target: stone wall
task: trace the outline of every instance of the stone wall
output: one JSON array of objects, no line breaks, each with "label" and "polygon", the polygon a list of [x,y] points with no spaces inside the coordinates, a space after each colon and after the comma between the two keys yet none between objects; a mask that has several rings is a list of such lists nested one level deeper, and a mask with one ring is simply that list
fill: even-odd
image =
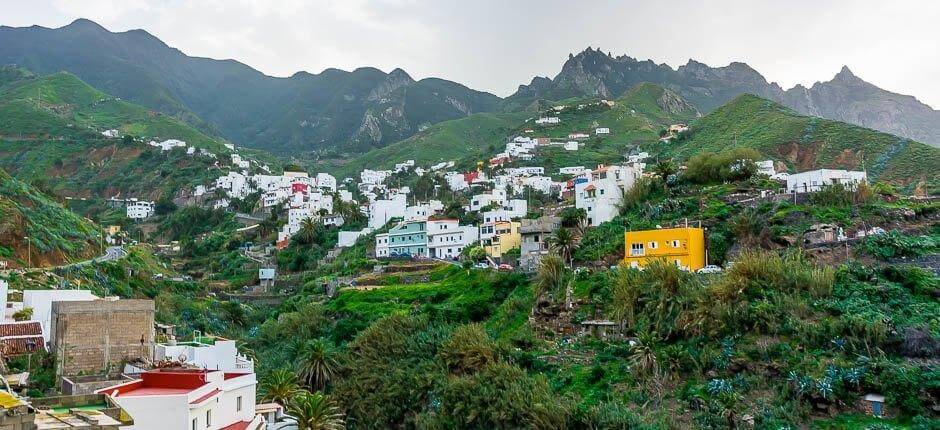
[{"label": "stone wall", "polygon": [[108,373],[121,370],[125,362],[136,359],[151,360],[154,346],[154,303],[150,300],[96,300],[79,302],[57,302],[53,303],[50,339],[50,350],[55,352],[57,360],[57,375],[62,376]]}]

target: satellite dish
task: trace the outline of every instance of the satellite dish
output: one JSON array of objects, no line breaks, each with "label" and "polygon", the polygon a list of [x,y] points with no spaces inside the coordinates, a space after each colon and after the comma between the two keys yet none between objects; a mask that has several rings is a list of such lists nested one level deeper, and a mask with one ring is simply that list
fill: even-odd
[{"label": "satellite dish", "polygon": [[186,354],[182,353],[177,357],[179,362],[184,363],[186,362],[187,358]]}]

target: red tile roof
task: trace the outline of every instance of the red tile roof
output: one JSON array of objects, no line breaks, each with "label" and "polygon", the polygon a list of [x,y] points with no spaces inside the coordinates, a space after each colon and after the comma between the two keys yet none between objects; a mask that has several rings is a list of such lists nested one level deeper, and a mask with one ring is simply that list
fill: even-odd
[{"label": "red tile roof", "polygon": [[24,321],[18,322],[0,323],[0,352],[7,356],[16,356],[41,350],[45,347],[44,343],[42,326],[38,321]]},{"label": "red tile roof", "polygon": [[20,322],[16,322],[0,323],[0,337],[32,335],[42,336],[42,327],[39,321],[24,321]]},{"label": "red tile roof", "polygon": [[43,336],[39,335],[40,336],[9,337],[0,339],[0,352],[5,356],[11,357],[38,351],[43,350],[45,347]]},{"label": "red tile roof", "polygon": [[241,421],[222,428],[219,430],[244,430],[248,428],[248,427],[251,423],[247,421]]}]

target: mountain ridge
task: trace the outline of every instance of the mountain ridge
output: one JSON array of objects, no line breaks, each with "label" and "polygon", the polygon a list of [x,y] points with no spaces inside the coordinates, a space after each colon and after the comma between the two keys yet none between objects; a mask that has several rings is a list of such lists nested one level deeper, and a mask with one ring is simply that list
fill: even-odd
[{"label": "mountain ridge", "polygon": [[706,113],[742,94],[751,94],[778,102],[801,113],[842,121],[924,142],[933,146],[940,146],[940,112],[921,102],[915,97],[885,90],[861,79],[845,65],[830,81],[818,81],[808,88],[800,84],[786,90],[774,82],[770,82],[754,68],[743,62],[733,62],[721,67],[712,67],[692,59],[675,69],[666,64],[657,64],[650,60],[641,61],[625,55],[614,57],[597,49],[589,48],[575,55],[571,54],[555,78],[535,77],[529,85],[521,85],[516,93],[506,98],[506,106],[518,108],[527,106],[539,98],[555,99],[583,95],[615,97],[630,86],[640,81],[656,83],[676,92]]},{"label": "mountain ridge", "polygon": [[497,96],[458,84],[442,85],[443,80],[414,80],[399,68],[387,73],[375,68],[365,67],[349,71],[327,69],[320,73],[298,72],[287,78],[269,76],[238,61],[191,57],[143,30],[112,32],[88,19],[79,19],[68,25],[53,29],[42,27],[0,27],[0,64],[19,64],[41,75],[66,70],[104,91],[187,121],[204,131],[220,135],[241,145],[263,148],[284,154],[306,151],[360,152],[406,138],[428,124],[469,114],[496,110],[500,100]]}]

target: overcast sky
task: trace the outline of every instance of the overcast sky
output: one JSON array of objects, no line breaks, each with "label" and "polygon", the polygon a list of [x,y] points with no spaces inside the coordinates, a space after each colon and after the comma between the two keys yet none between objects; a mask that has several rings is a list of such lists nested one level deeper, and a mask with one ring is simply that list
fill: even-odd
[{"label": "overcast sky", "polygon": [[373,66],[387,71],[400,66],[417,79],[434,75],[505,97],[536,75],[554,77],[569,53],[576,53],[589,46],[677,67],[692,58],[715,67],[742,60],[785,88],[828,80],[845,64],[858,76],[883,88],[917,97],[935,108],[940,106],[940,1],[843,1],[805,0],[678,1],[462,0],[310,0],[0,0],[0,25],[60,27],[79,17],[89,18],[114,31],[142,28],[189,55],[238,60],[273,76],[288,76],[300,70],[316,73],[330,67],[350,70],[362,66]]}]

